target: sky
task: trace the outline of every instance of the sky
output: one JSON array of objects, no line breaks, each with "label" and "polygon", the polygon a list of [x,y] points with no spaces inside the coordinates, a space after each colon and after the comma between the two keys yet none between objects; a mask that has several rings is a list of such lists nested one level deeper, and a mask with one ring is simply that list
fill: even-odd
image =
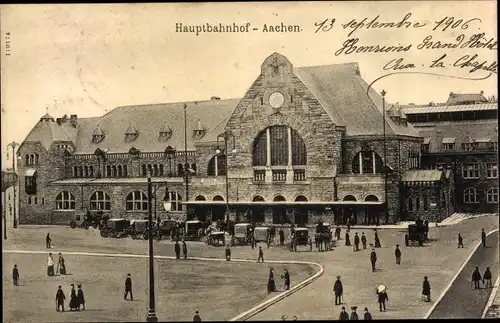
[{"label": "sky", "polygon": [[[154,4],[4,5],[0,6],[1,54],[1,127],[2,165],[11,165],[11,160],[6,160],[7,143],[14,141],[21,143],[46,111],[55,118],[74,113],[81,117],[101,116],[118,106],[167,102],[200,101],[216,96],[222,99],[241,98],[260,73],[260,67],[265,58],[276,51],[287,57],[295,67],[358,62],[362,77],[369,83],[381,76],[395,71],[386,71],[382,68],[392,60],[403,59],[400,65],[414,64],[416,68],[397,71],[431,73],[484,80],[461,79],[421,74],[398,74],[378,80],[373,86],[379,92],[384,88],[388,102],[425,104],[446,101],[449,93],[477,93],[483,90],[486,96],[497,95],[497,74],[485,79],[491,72],[480,70],[470,74],[469,69],[450,66],[461,56],[478,54],[477,61],[487,61],[486,67],[496,61],[497,51],[485,48],[426,49],[418,50],[417,46],[428,36],[443,42],[452,42],[463,33],[466,40],[476,33],[485,33],[485,39],[496,38],[496,1],[419,1],[355,2],[219,3]],[[259,30],[246,33],[204,33],[199,35],[176,32],[176,25],[233,24],[243,25],[248,22]],[[358,46],[412,46],[406,52],[335,54],[347,40],[358,37]],[[378,22],[399,22],[410,12],[407,22],[425,24],[422,28],[366,28],[366,24],[379,15]],[[263,25],[278,25],[282,22],[287,25],[300,25],[301,33],[262,33]],[[352,20],[361,21],[366,17],[365,26],[348,35],[353,29],[341,27]],[[430,63],[443,55],[447,54],[445,68],[429,68]],[[440,29],[432,30],[437,20],[451,21],[451,16],[454,22],[447,29],[443,21]],[[315,32],[318,24],[326,20],[324,31]],[[326,30],[333,17],[335,21],[331,29]],[[465,30],[463,22],[473,18]]]}]

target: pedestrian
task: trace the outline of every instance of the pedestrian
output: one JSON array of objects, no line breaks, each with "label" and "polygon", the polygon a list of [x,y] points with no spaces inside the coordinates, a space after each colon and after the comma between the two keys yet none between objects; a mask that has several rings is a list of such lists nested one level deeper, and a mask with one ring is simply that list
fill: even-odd
[{"label": "pedestrian", "polygon": [[78,284],[77,288],[78,286],[77,298],[79,306],[82,306],[81,310],[85,310],[85,299],[83,291],[81,286],[83,285],[79,284]]},{"label": "pedestrian", "polygon": [[386,301],[390,300],[388,298],[387,292],[385,290],[381,292],[378,292],[378,299],[380,312],[385,311],[386,311]]},{"label": "pedestrian", "polygon": [[350,218],[347,218],[347,232],[350,232],[351,222]]},{"label": "pedestrian", "polygon": [[366,249],[367,247],[367,240],[365,235],[363,231],[362,233],[361,240],[362,246],[363,244],[363,249]]},{"label": "pedestrian", "polygon": [[261,259],[264,264],[264,262],[263,251],[261,246],[259,246],[259,251],[258,258],[257,262],[260,262]]},{"label": "pedestrian", "polygon": [[130,273],[128,273],[125,282],[125,287],[124,300],[127,300],[127,297],[130,292],[131,301],[133,301],[132,284],[132,282]]},{"label": "pedestrian", "polygon": [[341,312],[339,316],[339,320],[341,321],[342,320],[349,320],[349,316],[347,312],[346,313],[345,308],[343,305]]},{"label": "pedestrian", "polygon": [[231,251],[229,246],[226,246],[225,255],[226,261],[230,261],[231,259]]},{"label": "pedestrian", "polygon": [[486,234],[484,230],[485,229],[481,229],[481,237],[482,245],[485,249],[486,247]]},{"label": "pedestrian", "polygon": [[337,279],[334,284],[333,289],[335,296],[335,305],[339,305],[342,304],[343,287],[342,284],[341,279],[340,281],[341,276],[337,276]]},{"label": "pedestrian", "polygon": [[492,274],[490,270],[490,267],[487,267],[484,273],[483,278],[483,282],[484,288],[492,288]]},{"label": "pedestrian", "polygon": [[376,249],[372,249],[372,251],[370,255],[370,259],[372,268],[372,272],[375,272],[376,270],[376,266],[377,256],[375,250]]},{"label": "pedestrian", "polygon": [[19,286],[19,272],[17,266],[17,264],[15,264],[13,268],[13,282],[14,286]]},{"label": "pedestrian", "polygon": [[182,242],[183,244],[182,249],[184,257],[184,259],[187,259],[187,245],[184,239]]},{"label": "pedestrian", "polygon": [[402,254],[400,249],[399,248],[399,244],[397,244],[396,247],[395,252],[396,264],[400,265],[401,259]]},{"label": "pedestrian", "polygon": [[282,228],[280,228],[279,233],[280,245],[283,246],[284,244],[285,238],[284,236],[284,232]]},{"label": "pedestrian", "polygon": [[422,287],[422,295],[423,299],[427,302],[430,302],[431,298],[431,289],[429,281],[427,276],[425,276],[424,279]]},{"label": "pedestrian", "polygon": [[356,231],[354,238],[354,244],[355,248],[354,251],[359,251],[360,238],[357,232]]},{"label": "pedestrian", "polygon": [[481,277],[478,267],[475,267],[475,269],[472,275],[472,283],[474,284],[474,288],[479,290],[480,286]]},{"label": "pedestrian", "polygon": [[271,266],[269,273],[269,276],[268,280],[267,289],[268,293],[270,293],[276,291],[276,287],[274,277],[274,270]]},{"label": "pedestrian", "polygon": [[359,320],[358,314],[356,312],[357,307],[356,306],[352,306],[351,309],[352,311],[350,316],[350,320]]},{"label": "pedestrian", "polygon": [[59,312],[59,308],[62,307],[62,312],[64,312],[65,311],[64,306],[64,301],[66,298],[61,286],[59,285],[57,290],[55,300],[56,298],[56,311]]},{"label": "pedestrian", "polygon": [[252,244],[251,245],[253,251],[256,246],[255,238],[252,234],[251,241]]},{"label": "pedestrian", "polygon": [[374,229],[374,236],[375,234],[374,242],[375,248],[380,248],[381,246],[381,244],[379,238],[378,233],[376,229]]},{"label": "pedestrian", "polygon": [[66,274],[66,270],[65,261],[61,253],[58,253],[59,257],[57,266],[56,273],[58,273],[62,275],[64,275]]},{"label": "pedestrian", "polygon": [[180,259],[180,246],[178,240],[176,240],[176,242],[174,246],[174,250],[176,255],[176,259]]},{"label": "pedestrian", "polygon": [[364,320],[373,320],[371,313],[369,312],[367,307],[365,307],[364,310],[365,311],[364,316]]},{"label": "pedestrian", "polygon": [[69,305],[70,311],[77,310],[79,310],[79,306],[77,297],[76,292],[74,286],[74,284],[71,284],[70,301]]},{"label": "pedestrian", "polygon": [[345,238],[345,246],[351,246],[350,238],[349,233],[350,232],[346,231]]},{"label": "pedestrian", "polygon": [[271,240],[272,239],[270,234],[267,238],[267,249],[269,249],[270,248]]},{"label": "pedestrian", "polygon": [[340,240],[341,230],[340,226],[337,226],[335,230],[335,237],[338,239],[336,240]]},{"label": "pedestrian", "polygon": [[50,235],[51,234],[47,233],[46,240],[46,248],[50,249],[51,247],[51,240]]},{"label": "pedestrian", "polygon": [[54,259],[53,261],[52,253],[49,253],[47,264],[47,275],[50,276],[54,276]]},{"label": "pedestrian", "polygon": [[288,269],[284,269],[284,275],[282,277],[284,280],[284,286],[285,290],[289,290],[290,288],[290,275],[288,271],[286,270]]},{"label": "pedestrian", "polygon": [[458,235],[458,248],[464,248],[463,241],[463,239],[460,233]]},{"label": "pedestrian", "polygon": [[199,314],[199,311],[197,310],[196,309],[195,314],[193,317],[193,322],[202,322],[201,318]]}]

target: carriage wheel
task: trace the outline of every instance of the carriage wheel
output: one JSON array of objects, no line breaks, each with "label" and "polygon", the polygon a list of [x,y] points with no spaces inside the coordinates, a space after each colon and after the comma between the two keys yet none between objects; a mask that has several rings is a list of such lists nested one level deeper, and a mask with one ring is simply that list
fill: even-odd
[{"label": "carriage wheel", "polygon": [[70,227],[73,229],[75,229],[76,225],[75,221],[71,221],[70,223]]},{"label": "carriage wheel", "polygon": [[90,229],[89,228],[89,223],[85,221],[85,222],[82,223],[82,227],[86,230]]},{"label": "carriage wheel", "polygon": [[142,236],[143,238],[143,240],[148,240],[149,236],[148,232],[146,231],[144,231]]},{"label": "carriage wheel", "polygon": [[100,230],[100,233],[101,237],[108,237],[108,232],[104,231],[105,230]]}]

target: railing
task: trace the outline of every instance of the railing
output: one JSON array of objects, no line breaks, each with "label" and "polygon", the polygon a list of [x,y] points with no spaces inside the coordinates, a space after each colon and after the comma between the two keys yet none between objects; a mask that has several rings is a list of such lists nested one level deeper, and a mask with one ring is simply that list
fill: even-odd
[{"label": "railing", "polygon": [[287,175],[287,171],[285,170],[272,170],[272,178],[273,182],[285,182],[286,180]]},{"label": "railing", "polygon": [[293,174],[294,178],[294,182],[297,181],[304,181],[306,180],[306,176],[305,171],[304,169],[294,169]]},{"label": "railing", "polygon": [[254,170],[254,181],[257,182],[264,182],[265,180],[265,170]]}]

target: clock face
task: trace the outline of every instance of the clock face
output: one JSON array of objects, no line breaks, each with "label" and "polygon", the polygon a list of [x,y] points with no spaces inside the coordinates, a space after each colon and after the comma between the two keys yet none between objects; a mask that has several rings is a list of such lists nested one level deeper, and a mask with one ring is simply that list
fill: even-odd
[{"label": "clock face", "polygon": [[270,104],[272,108],[279,108],[283,106],[284,102],[284,97],[282,93],[278,92],[275,92],[271,94],[269,98],[269,104]]}]

